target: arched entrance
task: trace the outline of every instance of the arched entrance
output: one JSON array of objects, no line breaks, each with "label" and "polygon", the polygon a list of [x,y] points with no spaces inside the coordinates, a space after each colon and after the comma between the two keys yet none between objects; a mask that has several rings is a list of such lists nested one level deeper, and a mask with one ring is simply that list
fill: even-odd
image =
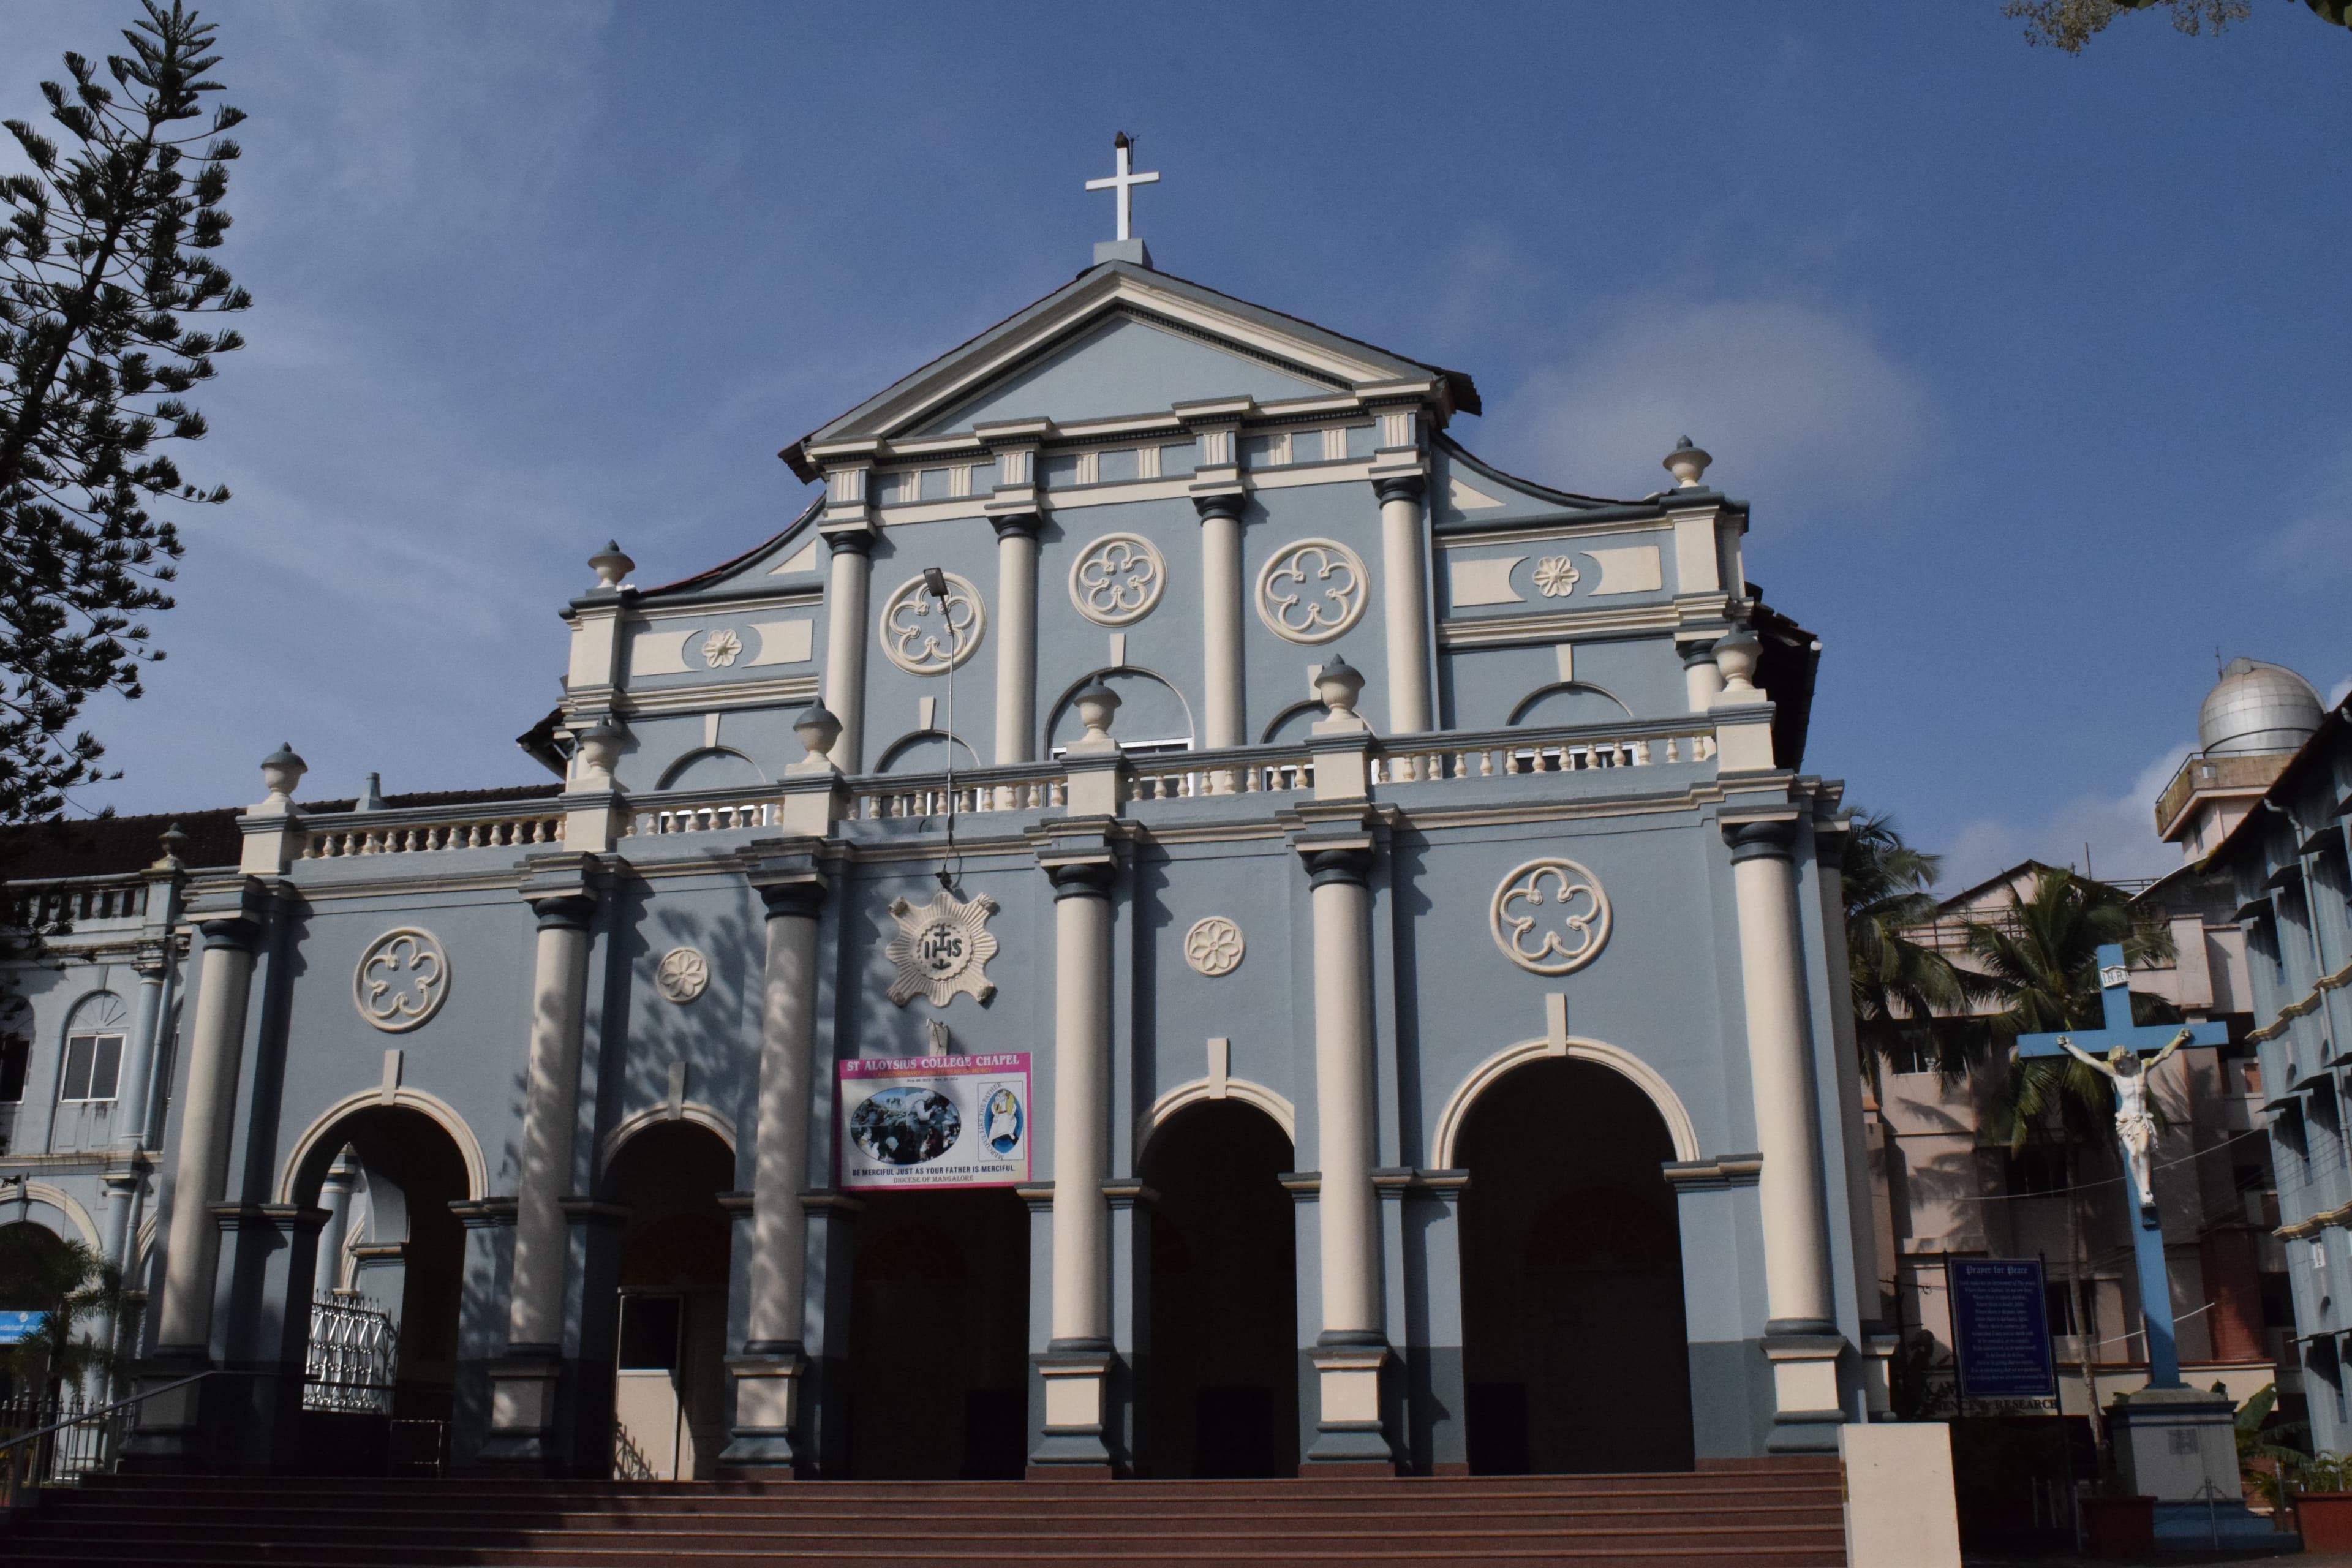
[{"label": "arched entrance", "polygon": [[1150,1261],[1150,1346],[1144,1373],[1150,1473],[1163,1477],[1233,1478],[1297,1475],[1298,1468],[1298,1367],[1294,1208],[1278,1178],[1293,1165],[1291,1141],[1267,1114],[1237,1100],[1220,1100],[1185,1107],[1154,1132],[1141,1162],[1141,1181],[1160,1194],[1153,1211]]},{"label": "arched entrance", "polygon": [[1668,1129],[1646,1093],[1621,1074],[1591,1061],[1549,1058],[1516,1068],[1483,1091],[1464,1124],[1455,1159],[1471,1173],[1461,1204],[1462,1285],[1469,1458],[1473,1472],[1492,1474],[1687,1469],[1694,1466],[1679,1233],[1674,1199],[1660,1166],[1675,1156]]},{"label": "arched entrance", "polygon": [[[465,1233],[452,1205],[470,1197],[466,1159],[447,1129],[422,1111],[398,1105],[367,1107],[346,1115],[313,1139],[291,1183],[291,1200],[299,1208],[328,1206],[330,1220],[320,1236],[314,1268],[299,1281],[307,1295],[388,1318],[397,1338],[391,1414],[395,1419],[447,1422],[452,1415],[464,1274]],[[344,1410],[349,1401],[323,1407]]]},{"label": "arched entrance", "polygon": [[631,1137],[612,1158],[603,1184],[606,1199],[628,1211],[619,1237],[617,1345],[614,1395],[616,1472],[632,1479],[709,1479],[717,1475],[719,1456],[728,1441],[726,1355],[731,1234],[719,1195],[735,1188],[735,1155],[719,1134],[692,1121],[660,1122]]},{"label": "arched entrance", "polygon": [[938,1192],[905,1191],[866,1193],[857,1226],[849,1351],[850,1474],[859,1479],[1019,1479],[1026,1463],[1029,1218],[1024,1202],[1009,1188]]}]

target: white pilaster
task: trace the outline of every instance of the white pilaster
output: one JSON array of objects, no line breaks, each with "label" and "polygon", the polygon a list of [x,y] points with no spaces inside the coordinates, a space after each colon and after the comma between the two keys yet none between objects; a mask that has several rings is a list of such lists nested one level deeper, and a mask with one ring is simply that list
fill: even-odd
[{"label": "white pilaster", "polygon": [[1424,479],[1418,474],[1387,476],[1375,483],[1381,511],[1384,625],[1388,663],[1389,734],[1397,735],[1425,732],[1433,727],[1427,580],[1422,512]]},{"label": "white pilaster", "polygon": [[1212,750],[1246,745],[1243,649],[1244,595],[1241,513],[1246,499],[1237,490],[1230,494],[1196,496],[1193,501],[1200,516],[1202,571],[1203,744]]},{"label": "white pilaster", "polygon": [[824,677],[824,705],[840,722],[840,734],[831,754],[835,763],[845,774],[864,772],[863,735],[866,701],[866,660],[869,634],[870,555],[875,537],[870,527],[861,522],[824,531],[831,552],[827,610],[827,660]]},{"label": "white pilaster", "polygon": [[998,539],[996,708],[994,761],[1001,764],[1034,761],[1035,743],[1036,628],[1037,623],[1036,573],[1038,516],[1032,512],[991,517]]}]

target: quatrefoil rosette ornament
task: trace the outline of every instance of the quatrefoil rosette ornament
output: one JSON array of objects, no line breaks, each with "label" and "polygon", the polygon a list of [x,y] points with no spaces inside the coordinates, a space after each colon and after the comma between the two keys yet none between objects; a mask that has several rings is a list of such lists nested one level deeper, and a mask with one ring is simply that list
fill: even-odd
[{"label": "quatrefoil rosette ornament", "polygon": [[879,633],[885,655],[899,668],[919,676],[941,675],[967,661],[978,648],[985,631],[985,613],[980,591],[971,581],[954,573],[942,573],[948,590],[943,600],[932,594],[919,574],[898,587],[885,603],[879,619]]},{"label": "quatrefoil rosette ornament", "polygon": [[354,1003],[362,1016],[374,1027],[386,1032],[405,1032],[421,1026],[439,1010],[448,994],[449,970],[445,950],[434,935],[417,928],[395,928],[376,938],[363,952],[354,973]]},{"label": "quatrefoil rosette ornament", "polygon": [[1111,533],[1092,541],[1073,563],[1068,591],[1074,606],[1089,620],[1107,626],[1127,626],[1146,617],[1160,600],[1167,580],[1164,559],[1150,541],[1132,533]]},{"label": "quatrefoil rosette ornament", "polygon": [[1597,956],[1611,932],[1612,910],[1598,878],[1581,865],[1565,858],[1547,858],[1528,861],[1512,870],[1498,886],[1490,907],[1490,929],[1499,949],[1516,966],[1547,977],[1563,975],[1583,967]]},{"label": "quatrefoil rosette ornament", "polygon": [[1304,539],[1286,546],[1265,563],[1256,583],[1256,606],[1262,620],[1275,634],[1296,644],[1315,645],[1336,639],[1358,622],[1367,606],[1369,576],[1362,559],[1345,544],[1328,539]]},{"label": "quatrefoil rosette ornament", "polygon": [[965,901],[944,890],[926,903],[915,904],[903,898],[893,900],[887,910],[900,928],[886,945],[886,955],[898,972],[887,994],[899,1007],[919,995],[926,996],[932,1005],[944,1007],[961,992],[985,1005],[997,988],[984,974],[985,963],[998,952],[998,940],[986,928],[986,921],[999,909],[995,901],[983,894]]}]

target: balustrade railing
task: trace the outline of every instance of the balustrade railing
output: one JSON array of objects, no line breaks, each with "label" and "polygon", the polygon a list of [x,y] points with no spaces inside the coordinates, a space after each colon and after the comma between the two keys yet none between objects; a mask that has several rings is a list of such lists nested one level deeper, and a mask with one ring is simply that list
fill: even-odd
[{"label": "balustrade railing", "polygon": [[322,1296],[312,1304],[302,1404],[305,1409],[390,1415],[397,1371],[398,1331],[387,1314]]},{"label": "balustrade railing", "polygon": [[[89,1475],[110,1472],[121,1440],[138,1415],[132,1401],[102,1404],[74,1390],[59,1394],[35,1396],[20,1394],[0,1402],[0,1445],[10,1448],[5,1482],[12,1499],[19,1489],[73,1484]],[[18,1443],[19,1436],[36,1436],[33,1442]]]},{"label": "balustrade railing", "polygon": [[638,837],[677,835],[743,827],[774,826],[781,821],[781,803],[772,797],[699,803],[664,804],[633,811],[627,829],[628,836]]},{"label": "balustrade railing", "polygon": [[300,858],[310,860],[378,855],[559,844],[562,841],[563,817],[534,801],[530,814],[469,817],[456,821],[366,822],[343,826],[320,818],[306,830]]},{"label": "balustrade railing", "polygon": [[959,771],[950,785],[945,774],[870,775],[851,781],[852,820],[877,820],[945,816],[951,805],[959,815],[1061,809],[1066,805],[1066,783],[1059,767],[1046,763]]},{"label": "balustrade railing", "polygon": [[1624,728],[1614,733],[1500,731],[1432,736],[1426,744],[1400,740],[1381,742],[1371,763],[1374,783],[1421,782],[1612,769],[1706,762],[1716,754],[1711,728]]}]

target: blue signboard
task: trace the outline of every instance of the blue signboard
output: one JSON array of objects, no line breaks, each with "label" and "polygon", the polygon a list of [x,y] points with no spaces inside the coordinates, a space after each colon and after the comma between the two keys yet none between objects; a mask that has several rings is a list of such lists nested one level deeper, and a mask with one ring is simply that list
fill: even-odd
[{"label": "blue signboard", "polygon": [[39,1327],[46,1314],[38,1311],[11,1310],[0,1310],[0,1345],[20,1343]]},{"label": "blue signboard", "polygon": [[2039,1260],[1951,1259],[1948,1268],[1960,1395],[1972,1399],[2053,1399],[2057,1394],[2046,1314],[2042,1267]]}]

